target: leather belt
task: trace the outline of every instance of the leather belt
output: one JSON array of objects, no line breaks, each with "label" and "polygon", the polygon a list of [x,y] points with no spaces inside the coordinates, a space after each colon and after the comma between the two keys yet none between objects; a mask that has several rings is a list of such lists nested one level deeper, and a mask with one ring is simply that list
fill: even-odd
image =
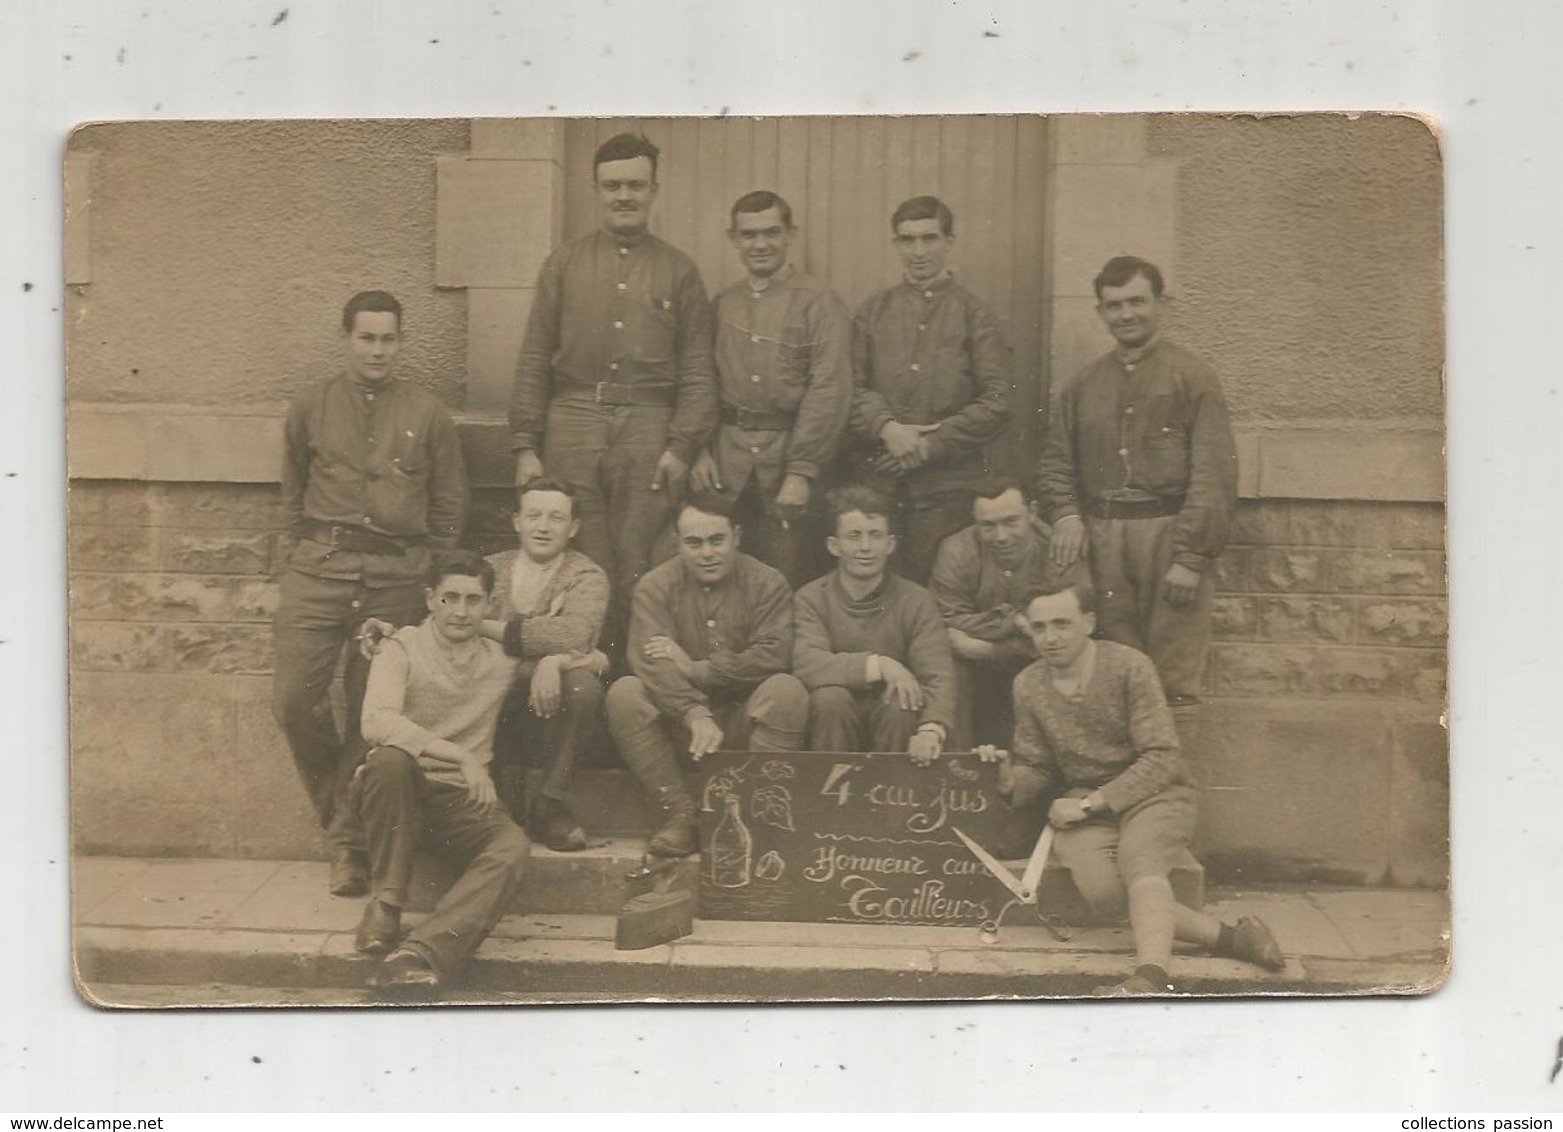
[{"label": "leather belt", "polygon": [[564,397],[582,398],[601,404],[658,407],[672,407],[676,395],[674,387],[605,382],[590,383],[566,382],[556,387],[556,395]]},{"label": "leather belt", "polygon": [[796,414],[788,412],[757,410],[723,404],[720,409],[720,420],[724,424],[752,431],[790,431],[796,422]]},{"label": "leather belt", "polygon": [[1088,515],[1101,519],[1146,519],[1174,515],[1182,511],[1187,495],[1180,494],[1175,496],[1128,500],[1104,498],[1091,498],[1084,501],[1084,509]]},{"label": "leather belt", "polygon": [[345,550],[368,553],[403,555],[409,547],[423,544],[424,539],[420,537],[393,538],[350,525],[326,523],[313,520],[306,520],[303,527],[305,537],[329,546],[334,550]]}]

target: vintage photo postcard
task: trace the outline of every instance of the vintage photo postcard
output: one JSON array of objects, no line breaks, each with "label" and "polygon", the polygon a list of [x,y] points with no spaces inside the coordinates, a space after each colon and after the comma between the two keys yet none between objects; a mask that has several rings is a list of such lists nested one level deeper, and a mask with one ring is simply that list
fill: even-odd
[{"label": "vintage photo postcard", "polygon": [[1090,998],[1429,993],[1449,971],[1442,161],[1429,123],[1391,114],[109,122],[77,128],[65,152],[73,959],[82,996],[103,1006]]}]

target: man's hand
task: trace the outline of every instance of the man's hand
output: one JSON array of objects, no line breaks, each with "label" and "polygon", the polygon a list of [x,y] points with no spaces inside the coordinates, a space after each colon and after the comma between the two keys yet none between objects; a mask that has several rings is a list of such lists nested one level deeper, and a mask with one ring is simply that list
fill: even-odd
[{"label": "man's hand", "polygon": [[926,730],[918,730],[911,738],[908,745],[908,753],[914,765],[927,766],[937,759],[942,749],[942,742],[938,733],[931,728]]},{"label": "man's hand", "polygon": [[993,659],[996,650],[993,643],[976,638],[959,629],[947,628],[947,636],[952,650],[957,657],[970,661],[987,661]]},{"label": "man's hand", "polygon": [[657,635],[649,639],[643,646],[643,656],[649,660],[663,659],[672,661],[687,678],[693,663],[687,652],[673,639],[664,635]]},{"label": "man's hand", "polygon": [[544,469],[542,461],[534,449],[523,449],[518,451],[516,456],[515,485],[521,486],[535,479],[544,478]]},{"label": "man's hand", "polygon": [[895,478],[906,475],[912,468],[887,452],[879,452],[871,458],[870,465],[878,475]]},{"label": "man's hand", "polygon": [[723,490],[716,461],[709,450],[702,450],[696,459],[689,476],[691,488],[697,493],[708,494],[719,493]]},{"label": "man's hand", "polygon": [[1010,758],[1010,754],[1007,750],[992,744],[984,744],[974,748],[972,753],[982,762],[988,762],[1007,763]]},{"label": "man's hand", "polygon": [[884,444],[889,454],[907,466],[915,468],[926,461],[931,451],[923,435],[936,430],[940,425],[906,425],[896,421],[889,421],[880,430],[879,438]]},{"label": "man's hand", "polygon": [[809,478],[798,474],[787,474],[775,498],[776,507],[784,522],[800,516],[809,503],[812,486]]},{"label": "man's hand", "polygon": [[530,681],[529,704],[534,714],[543,719],[552,719],[559,709],[561,700],[561,679],[564,657],[556,654],[543,657],[537,662]]},{"label": "man's hand", "polygon": [[1164,592],[1168,601],[1174,605],[1187,605],[1195,599],[1201,576],[1197,571],[1178,563],[1172,563],[1164,579]]},{"label": "man's hand", "polygon": [[909,711],[920,711],[924,704],[924,695],[920,684],[915,676],[900,662],[887,656],[880,656],[879,660],[881,677],[884,684],[882,701]]},{"label": "man's hand", "polygon": [[610,666],[608,659],[601,650],[593,649],[591,652],[565,660],[562,667],[567,670],[585,669],[600,678],[606,674]]},{"label": "man's hand", "polygon": [[496,788],[487,768],[474,756],[469,756],[460,763],[461,771],[467,786],[469,797],[476,803],[485,808],[497,805],[498,800]]},{"label": "man's hand", "polygon": [[684,461],[670,450],[665,450],[658,459],[650,486],[652,491],[662,491],[665,486],[670,495],[677,497],[687,477],[688,469]]},{"label": "man's hand", "polygon": [[376,656],[384,639],[397,632],[395,626],[381,619],[371,617],[364,621],[356,637],[362,658],[371,660]]},{"label": "man's hand", "polygon": [[688,750],[691,756],[697,762],[706,755],[720,748],[724,733],[711,716],[704,714],[699,714],[688,720],[691,737]]},{"label": "man's hand", "polygon": [[1063,517],[1053,524],[1050,545],[1050,558],[1055,565],[1066,568],[1074,564],[1085,551],[1087,538],[1085,521],[1078,515]]},{"label": "man's hand", "polygon": [[1083,807],[1083,799],[1078,798],[1060,797],[1051,804],[1048,815],[1050,823],[1058,828],[1066,828],[1084,821],[1087,817]]}]

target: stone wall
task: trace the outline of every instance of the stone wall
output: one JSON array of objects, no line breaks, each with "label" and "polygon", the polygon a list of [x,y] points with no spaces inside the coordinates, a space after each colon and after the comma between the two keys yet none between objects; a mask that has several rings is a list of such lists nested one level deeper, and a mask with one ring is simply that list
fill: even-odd
[{"label": "stone wall", "polygon": [[[1446,615],[1440,505],[1244,500],[1224,569],[1206,686],[1212,698],[1183,728],[1206,791],[1201,849],[1216,879],[1321,879],[1342,882],[1440,884],[1447,871],[1445,746],[1439,720],[1444,692]],[[77,845],[85,852],[299,858],[319,852],[318,835],[270,712],[271,618],[287,549],[276,485],[76,481],[70,491],[73,804]],[[506,489],[484,488],[476,492],[467,542],[484,553],[512,546]]]}]

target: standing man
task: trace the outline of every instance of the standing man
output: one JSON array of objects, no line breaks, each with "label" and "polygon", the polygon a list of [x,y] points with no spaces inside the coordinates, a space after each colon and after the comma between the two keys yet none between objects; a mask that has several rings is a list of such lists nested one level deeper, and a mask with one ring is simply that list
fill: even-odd
[{"label": "standing man", "polygon": [[608,725],[625,760],[661,812],[663,824],[648,841],[650,855],[678,858],[698,851],[697,807],[684,786],[679,749],[695,762],[719,748],[794,752],[804,745],[808,698],[799,680],[790,674],[794,633],[791,591],[780,572],[739,551],[740,533],[724,500],[698,498],[683,504],[677,519],[678,556],[652,569],[636,588],[630,628],[629,662],[634,674],[615,681],[607,696]]},{"label": "standing man", "polygon": [[[353,799],[367,835],[374,887],[356,934],[356,949],[367,954],[388,954],[371,977],[371,985],[391,989],[439,987],[456,979],[513,897],[531,850],[527,837],[503,812],[489,771],[495,723],[518,664],[480,632],[496,583],[492,566],[466,552],[439,562],[429,570],[425,602],[429,617],[419,625],[402,629],[383,643],[373,662],[364,703],[363,735],[373,746],[354,782]],[[415,850],[424,839],[429,847],[453,859],[464,872],[433,910],[405,940],[400,940],[400,916],[412,882]]]},{"label": "standing man", "polygon": [[604,226],[556,250],[542,266],[527,325],[509,412],[518,486],[544,474],[573,490],[581,526],[579,548],[605,568],[613,587],[604,638],[611,654],[622,650],[625,609],[634,587],[648,567],[653,544],[681,494],[689,467],[716,423],[717,397],[711,359],[713,323],[703,281],[691,259],[647,231],[657,189],[658,148],[641,135],[620,134],[601,144],[594,157],[593,174]]},{"label": "standing man", "polygon": [[965,750],[979,744],[1008,744],[1013,728],[1012,684],[1016,675],[1037,658],[1030,639],[1017,620],[1024,595],[1036,588],[1075,578],[1080,566],[1059,567],[1050,554],[1050,530],[1033,513],[1028,488],[1017,479],[996,479],[976,487],[972,507],[973,524],[944,540],[936,559],[929,588],[944,621],[957,672],[959,715],[951,742],[952,749]]},{"label": "standing man", "polygon": [[423,579],[434,551],[454,548],[465,520],[468,486],[456,429],[441,403],[429,392],[391,376],[401,343],[401,306],[382,290],[353,295],[341,314],[347,372],[301,395],[291,404],[285,423],[282,495],[294,546],[274,621],[273,713],[284,734],[327,839],[331,857],[330,889],[335,895],[358,895],[366,891],[369,876],[345,790],[353,771],[368,662],[350,649],[344,670],[348,721],[339,730],[329,700],[329,687],[348,635],[368,616],[404,626],[424,616]]},{"label": "standing man", "polygon": [[990,308],[955,280],[946,263],[955,241],[953,213],[940,199],[921,195],[901,203],[891,217],[893,244],[906,272],[902,282],[865,302],[855,318],[853,341],[855,388],[850,427],[865,451],[858,475],[895,501],[902,556],[898,571],[920,585],[926,583],[940,542],[968,523],[971,489],[990,473],[983,446],[1003,433],[1011,414],[1010,357]]},{"label": "standing man", "polygon": [[810,747],[818,751],[907,751],[915,762],[926,766],[941,753],[955,717],[955,671],[945,628],[932,598],[924,588],[887,571],[887,561],[897,547],[889,502],[869,488],[854,486],[832,491],[828,504],[833,527],[826,548],[837,561],[837,570],[804,586],[796,596],[797,640],[793,670],[809,691]]},{"label": "standing man", "polygon": [[781,571],[795,588],[808,578],[807,554],[818,550],[808,509],[821,476],[837,459],[852,397],[851,324],[845,305],[821,282],[796,270],[787,260],[796,232],[789,203],[771,191],[748,192],[732,205],[729,235],[747,274],[716,297],[716,367],[721,395],[720,422],[710,448],[701,452],[690,474],[693,490],[731,500],[751,554]]},{"label": "standing man", "polygon": [[978,748],[983,761],[1000,761],[1000,792],[1012,806],[1020,807],[1057,792],[1048,813],[1056,832],[1053,851],[1095,914],[1115,918],[1128,917],[1136,949],[1135,972],[1121,983],[1097,988],[1096,994],[1118,997],[1171,993],[1169,970],[1174,939],[1197,944],[1212,952],[1280,971],[1286,962],[1267,926],[1256,918],[1244,918],[1231,926],[1175,902],[1168,874],[1186,855],[1197,817],[1196,794],[1154,666],[1143,653],[1112,641],[1094,641],[1094,593],[1086,582],[1037,590],[1017,616],[1042,659],[1024,670],[1013,683],[1016,720],[1013,749]]},{"label": "standing man", "polygon": [[501,798],[534,840],[557,852],[585,850],[587,838],[570,809],[570,788],[576,763],[598,736],[604,689],[593,660],[609,597],[607,577],[595,562],[569,545],[581,527],[569,489],[547,480],[534,480],[520,490],[515,522],[520,548],[488,557],[495,572],[495,613],[507,654],[520,658],[516,681],[501,713],[494,745]]},{"label": "standing man", "polygon": [[1082,371],[1055,399],[1038,474],[1047,514],[1054,527],[1052,551],[1056,563],[1068,566],[1088,550],[1093,578],[1102,600],[1103,635],[1150,654],[1172,705],[1196,703],[1209,631],[1216,561],[1225,546],[1236,499],[1237,455],[1221,387],[1213,370],[1193,354],[1160,336],[1166,303],[1160,269],[1141,258],[1122,256],[1110,260],[1095,278],[1098,315],[1119,345]]}]

